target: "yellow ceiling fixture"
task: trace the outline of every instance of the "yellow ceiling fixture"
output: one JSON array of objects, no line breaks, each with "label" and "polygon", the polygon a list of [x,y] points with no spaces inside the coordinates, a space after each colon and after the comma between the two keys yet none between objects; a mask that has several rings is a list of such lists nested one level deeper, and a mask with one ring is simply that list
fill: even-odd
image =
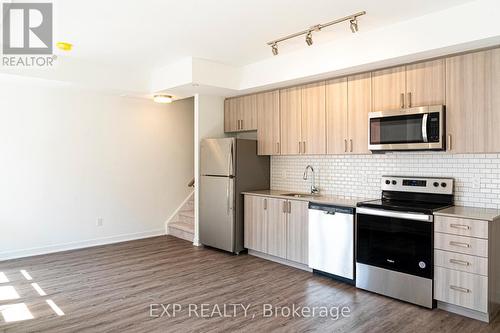
[{"label": "yellow ceiling fixture", "polygon": [[154,99],[153,97],[154,102],[159,103],[165,104],[169,103],[172,103],[173,99],[173,97],[169,95],[166,95],[162,94],[160,95],[154,95]]},{"label": "yellow ceiling fixture", "polygon": [[57,42],[56,44],[57,48],[63,51],[71,51],[73,47],[73,44],[66,42]]}]

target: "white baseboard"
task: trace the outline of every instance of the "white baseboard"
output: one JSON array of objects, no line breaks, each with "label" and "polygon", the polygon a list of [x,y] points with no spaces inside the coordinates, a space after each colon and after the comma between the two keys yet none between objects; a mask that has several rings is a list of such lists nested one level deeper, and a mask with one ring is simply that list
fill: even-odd
[{"label": "white baseboard", "polygon": [[165,235],[165,230],[162,228],[148,231],[135,233],[118,235],[81,241],[53,245],[42,247],[11,251],[0,252],[0,261],[46,254],[71,250],[116,243],[158,236]]},{"label": "white baseboard", "polygon": [[194,194],[194,191],[192,191],[187,197],[177,208],[166,221],[165,224],[165,233],[168,234],[168,225],[175,217],[180,211],[183,207],[190,199]]}]

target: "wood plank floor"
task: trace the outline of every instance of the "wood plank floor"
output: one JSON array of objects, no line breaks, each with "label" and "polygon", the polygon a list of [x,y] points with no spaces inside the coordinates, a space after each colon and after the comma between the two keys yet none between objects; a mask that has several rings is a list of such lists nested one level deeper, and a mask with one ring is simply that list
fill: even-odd
[{"label": "wood plank floor", "polygon": [[[20,299],[0,302],[0,306],[15,303],[25,303],[35,319],[8,323],[0,315],[0,332],[214,332],[229,331],[252,332],[302,332],[309,331],[344,332],[500,332],[500,318],[489,325],[436,309],[429,310],[357,289],[349,285],[244,254],[236,256],[210,249],[193,247],[189,242],[166,236],[2,262],[0,268],[10,281],[0,286],[13,286],[19,294]],[[262,307],[265,303],[275,306],[305,306],[350,307],[350,316],[336,320],[332,317],[301,318],[280,316],[264,319]],[[200,306],[204,303],[221,306],[225,303],[250,305],[247,318],[242,310],[229,311],[229,315],[236,313],[235,317],[198,318],[193,313],[189,317],[188,304]],[[151,303],[181,304],[182,310],[173,317],[150,318]],[[66,314],[58,317],[45,302],[51,298]],[[32,288],[31,283],[36,283],[48,294],[42,297]],[[28,282],[19,270],[26,270],[34,280]]]}]

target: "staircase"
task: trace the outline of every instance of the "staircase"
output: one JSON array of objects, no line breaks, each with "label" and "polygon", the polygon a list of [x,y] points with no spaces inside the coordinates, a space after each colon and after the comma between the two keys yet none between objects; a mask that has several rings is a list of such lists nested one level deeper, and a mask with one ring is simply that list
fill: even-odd
[{"label": "staircase", "polygon": [[175,237],[183,239],[188,241],[193,242],[194,236],[194,193],[192,193],[189,198],[184,204],[178,211],[175,216],[171,219],[167,225],[167,234]]}]

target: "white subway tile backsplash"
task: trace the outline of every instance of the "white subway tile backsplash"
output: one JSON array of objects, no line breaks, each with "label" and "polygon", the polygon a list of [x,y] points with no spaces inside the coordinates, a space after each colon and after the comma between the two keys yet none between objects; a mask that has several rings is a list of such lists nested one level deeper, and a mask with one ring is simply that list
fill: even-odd
[{"label": "white subway tile backsplash", "polygon": [[281,190],[307,192],[310,185],[310,180],[304,181],[302,178],[305,167],[310,164],[315,168],[317,185],[323,194],[352,197],[378,198],[380,194],[380,176],[386,175],[424,176],[433,177],[450,177],[455,179],[455,203],[459,205],[500,209],[500,154],[458,154],[419,152],[415,153],[394,153],[367,155],[336,155],[306,156],[271,156],[271,189]]}]

